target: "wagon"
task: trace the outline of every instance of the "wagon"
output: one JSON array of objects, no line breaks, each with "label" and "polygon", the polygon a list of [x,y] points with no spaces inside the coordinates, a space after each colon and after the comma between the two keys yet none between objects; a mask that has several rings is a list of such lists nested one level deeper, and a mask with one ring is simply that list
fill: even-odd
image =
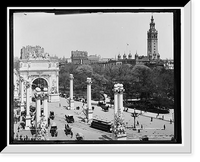
[{"label": "wagon", "polygon": [[149,141],[149,139],[147,135],[145,135],[141,137],[140,140],[143,141]]},{"label": "wagon", "polygon": [[101,105],[102,110],[107,111],[109,111],[109,105],[104,104],[106,105]]},{"label": "wagon", "polygon": [[71,135],[71,139],[73,136],[73,134],[71,126],[70,128],[68,124],[66,125],[65,123],[65,130],[64,131],[67,136],[68,134]]},{"label": "wagon", "polygon": [[55,122],[51,125],[50,132],[51,136],[54,137],[55,136],[56,138],[58,134],[57,127],[57,126]]},{"label": "wagon", "polygon": [[76,136],[76,140],[80,141],[84,139],[84,137],[82,133],[77,133]]},{"label": "wagon", "polygon": [[53,111],[50,111],[50,113],[49,118],[53,120],[54,120],[55,116]]},{"label": "wagon", "polygon": [[74,122],[74,118],[73,115],[69,114],[67,115],[65,115],[65,119],[67,122],[68,123],[73,123]]}]

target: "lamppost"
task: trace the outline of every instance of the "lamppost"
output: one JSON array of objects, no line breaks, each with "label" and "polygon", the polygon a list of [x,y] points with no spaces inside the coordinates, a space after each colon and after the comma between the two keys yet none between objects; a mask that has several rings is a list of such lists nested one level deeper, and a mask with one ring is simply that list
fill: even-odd
[{"label": "lamppost", "polygon": [[136,117],[140,116],[138,115],[140,114],[135,112],[135,107],[134,109],[134,113],[133,111],[132,116],[134,119],[134,125],[133,130],[136,130],[136,126],[135,121]]}]

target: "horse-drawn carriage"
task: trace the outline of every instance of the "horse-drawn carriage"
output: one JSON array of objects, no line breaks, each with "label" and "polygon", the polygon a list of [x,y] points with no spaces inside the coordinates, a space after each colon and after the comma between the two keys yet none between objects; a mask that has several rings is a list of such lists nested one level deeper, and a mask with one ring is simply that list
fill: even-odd
[{"label": "horse-drawn carriage", "polygon": [[109,111],[109,105],[104,104],[102,105],[101,106],[102,110],[107,111]]},{"label": "horse-drawn carriage", "polygon": [[65,123],[65,130],[64,131],[66,135],[71,135],[71,139],[73,136],[73,134],[71,126],[70,128],[68,124],[66,125]]},{"label": "horse-drawn carriage", "polygon": [[143,135],[140,139],[140,141],[149,141],[149,139],[147,135]]},{"label": "horse-drawn carriage", "polygon": [[97,104],[97,106],[100,106],[105,105],[105,101],[99,101]]},{"label": "horse-drawn carriage", "polygon": [[55,116],[53,111],[50,111],[50,113],[49,118],[53,120],[54,120]]},{"label": "horse-drawn carriage", "polygon": [[53,138],[55,136],[56,138],[58,134],[57,127],[57,126],[55,122],[53,122],[50,129],[50,133]]},{"label": "horse-drawn carriage", "polygon": [[74,122],[74,118],[73,115],[69,114],[67,115],[65,115],[65,119],[67,122],[68,123],[73,123]]},{"label": "horse-drawn carriage", "polygon": [[84,137],[82,133],[77,133],[76,136],[76,140],[80,141],[85,139],[84,138]]}]

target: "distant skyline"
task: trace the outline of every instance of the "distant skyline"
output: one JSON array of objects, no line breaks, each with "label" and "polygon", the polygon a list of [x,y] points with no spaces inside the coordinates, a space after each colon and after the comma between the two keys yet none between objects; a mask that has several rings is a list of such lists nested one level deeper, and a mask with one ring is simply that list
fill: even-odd
[{"label": "distant skyline", "polygon": [[158,51],[162,59],[173,59],[173,13],[133,13],[129,12],[123,13],[98,13],[78,14],[56,15],[49,13],[26,13],[14,13],[14,26],[13,30],[14,34],[14,56],[20,57],[20,51],[23,46],[29,45],[34,46],[38,45],[44,48],[44,51],[48,53],[52,56],[71,58],[71,51],[79,50],[88,52],[88,55],[99,55],[103,58],[115,58],[120,53],[122,56],[125,52],[127,55],[130,51],[134,55],[137,50],[138,55],[142,55],[147,56],[147,32],[150,26],[149,26],[152,14],[155,22],[155,27],[158,32]]}]

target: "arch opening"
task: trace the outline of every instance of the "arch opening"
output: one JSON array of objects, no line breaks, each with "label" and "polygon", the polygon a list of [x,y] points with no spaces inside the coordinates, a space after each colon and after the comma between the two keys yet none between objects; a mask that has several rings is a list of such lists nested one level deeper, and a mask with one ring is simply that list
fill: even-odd
[{"label": "arch opening", "polygon": [[48,82],[43,78],[36,78],[32,83],[32,90],[33,90],[37,87],[39,87],[41,90],[42,92],[44,88],[47,88],[48,90]]}]

